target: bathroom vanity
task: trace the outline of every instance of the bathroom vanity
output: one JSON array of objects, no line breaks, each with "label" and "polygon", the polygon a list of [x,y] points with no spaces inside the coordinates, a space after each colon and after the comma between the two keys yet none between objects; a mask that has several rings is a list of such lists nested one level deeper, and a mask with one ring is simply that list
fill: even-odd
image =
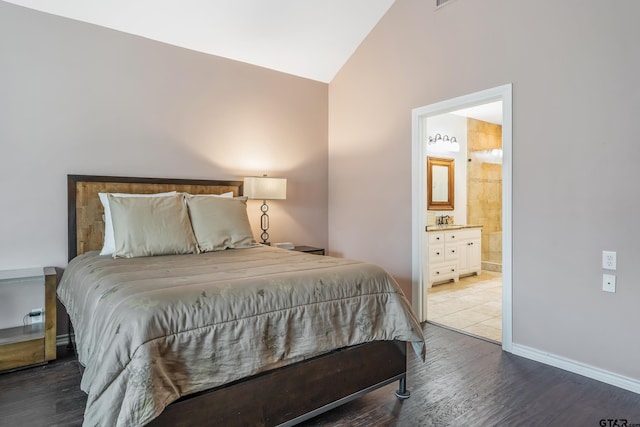
[{"label": "bathroom vanity", "polygon": [[427,287],[431,287],[433,284],[453,280],[457,282],[460,276],[478,274],[481,270],[481,238],[482,226],[476,225],[440,225],[427,227],[427,267],[426,276]]}]

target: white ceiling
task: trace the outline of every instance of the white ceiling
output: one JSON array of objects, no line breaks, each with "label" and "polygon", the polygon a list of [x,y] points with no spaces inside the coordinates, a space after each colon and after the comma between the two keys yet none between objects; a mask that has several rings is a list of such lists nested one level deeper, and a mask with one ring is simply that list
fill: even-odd
[{"label": "white ceiling", "polygon": [[493,102],[459,110],[452,112],[451,114],[475,119],[491,123],[502,125],[503,118],[502,115],[502,101]]},{"label": "white ceiling", "polygon": [[323,82],[330,82],[339,70],[390,7],[395,0],[158,0],[5,0],[8,2],[49,13],[114,29],[182,47],[248,63]]}]

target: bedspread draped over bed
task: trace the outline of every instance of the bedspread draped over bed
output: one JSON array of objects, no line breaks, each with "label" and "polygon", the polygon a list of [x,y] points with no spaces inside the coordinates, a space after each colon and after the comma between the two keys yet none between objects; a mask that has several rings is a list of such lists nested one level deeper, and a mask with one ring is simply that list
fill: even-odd
[{"label": "bedspread draped over bed", "polygon": [[202,254],[116,259],[90,251],[70,261],[58,288],[58,296],[67,309],[75,329],[79,360],[85,367],[81,387],[88,395],[84,426],[141,426],[159,415],[166,405],[185,395],[222,385],[263,371],[292,363],[343,347],[376,340],[399,340],[411,342],[424,359],[424,337],[406,299],[393,279],[381,267],[357,261],[313,255],[262,246]]}]

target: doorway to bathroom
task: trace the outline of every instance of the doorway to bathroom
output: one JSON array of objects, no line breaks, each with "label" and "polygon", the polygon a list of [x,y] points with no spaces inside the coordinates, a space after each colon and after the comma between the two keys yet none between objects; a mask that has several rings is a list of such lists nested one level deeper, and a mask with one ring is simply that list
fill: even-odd
[{"label": "doorway to bathroom", "polygon": [[[493,341],[502,343],[503,349],[510,350],[511,344],[511,182],[511,85],[506,85],[413,110],[413,286],[414,306],[421,319]],[[426,161],[427,157],[453,160],[455,177],[452,181],[454,204],[443,211],[433,206],[427,211],[428,190],[433,183],[427,181]],[[438,260],[441,249],[447,258]],[[439,235],[446,244],[441,247]]]},{"label": "doorway to bathroom", "polygon": [[[427,265],[425,273],[426,289],[426,309],[427,321],[499,343],[502,339],[502,117],[502,101],[500,100],[426,118],[426,132],[429,136],[426,145],[426,159],[452,159],[455,164],[455,204],[446,211],[427,203]],[[457,269],[457,275],[446,274],[447,278],[439,276],[444,268]],[[429,194],[431,176],[427,171],[427,185]],[[437,144],[442,140],[449,141],[454,140],[455,144]],[[445,259],[436,255],[443,250]],[[444,245],[438,239],[441,235]]]}]

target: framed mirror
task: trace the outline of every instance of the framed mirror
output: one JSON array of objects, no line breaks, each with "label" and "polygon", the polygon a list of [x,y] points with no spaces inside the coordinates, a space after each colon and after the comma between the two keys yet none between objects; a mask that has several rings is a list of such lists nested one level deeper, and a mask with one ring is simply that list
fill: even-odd
[{"label": "framed mirror", "polygon": [[427,157],[427,210],[454,210],[454,159],[447,158]]}]

